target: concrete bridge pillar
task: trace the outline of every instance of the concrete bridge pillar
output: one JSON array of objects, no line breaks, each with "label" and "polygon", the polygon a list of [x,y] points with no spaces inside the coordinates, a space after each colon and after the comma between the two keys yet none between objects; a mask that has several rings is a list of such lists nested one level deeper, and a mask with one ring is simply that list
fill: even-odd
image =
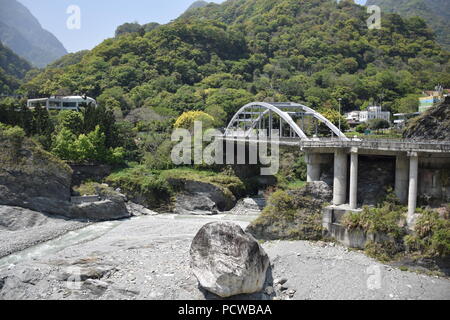
[{"label": "concrete bridge pillar", "polygon": [[349,200],[350,208],[353,209],[357,209],[357,193],[358,171],[358,149],[356,148],[352,148],[351,150],[350,167],[350,189]]},{"label": "concrete bridge pillar", "polygon": [[406,204],[408,201],[408,196],[409,174],[409,167],[408,158],[405,153],[397,156],[396,160],[395,183],[395,194],[402,204]]},{"label": "concrete bridge pillar", "polygon": [[316,153],[311,153],[309,152],[305,154],[305,159],[307,166],[307,182],[321,181],[320,180],[321,171],[320,166],[320,155]]},{"label": "concrete bridge pillar", "polygon": [[334,174],[333,197],[333,205],[341,205],[346,203],[347,179],[347,171],[348,167],[347,158],[347,153],[342,150],[336,150],[334,157]]},{"label": "concrete bridge pillar", "polygon": [[417,205],[417,200],[418,178],[418,154],[415,152],[411,152],[409,155],[410,159],[409,180],[409,185],[408,208],[408,216],[407,220],[409,225],[413,220],[414,216]]}]

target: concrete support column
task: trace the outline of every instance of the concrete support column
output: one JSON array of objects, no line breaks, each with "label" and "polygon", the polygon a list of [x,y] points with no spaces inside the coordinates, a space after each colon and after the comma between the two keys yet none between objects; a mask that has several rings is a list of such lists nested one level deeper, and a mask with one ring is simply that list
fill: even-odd
[{"label": "concrete support column", "polygon": [[348,167],[347,160],[347,153],[342,150],[336,150],[334,158],[334,174],[333,197],[333,205],[341,205],[346,203],[347,179],[347,171]]},{"label": "concrete support column", "polygon": [[418,155],[415,151],[409,154],[410,160],[409,183],[408,209],[408,223],[412,221],[414,216],[417,204],[417,198],[418,176]]},{"label": "concrete support column", "polygon": [[352,209],[356,209],[357,207],[357,193],[358,171],[358,149],[356,148],[352,148],[351,152],[350,167],[350,189],[349,200],[350,208]]},{"label": "concrete support column", "polygon": [[406,204],[408,201],[408,197],[409,175],[409,165],[408,158],[405,153],[397,156],[396,160],[395,183],[395,194],[402,204]]},{"label": "concrete support column", "polygon": [[320,180],[321,171],[320,166],[320,155],[316,153],[306,153],[305,155],[305,159],[307,166],[307,182],[321,181]]}]

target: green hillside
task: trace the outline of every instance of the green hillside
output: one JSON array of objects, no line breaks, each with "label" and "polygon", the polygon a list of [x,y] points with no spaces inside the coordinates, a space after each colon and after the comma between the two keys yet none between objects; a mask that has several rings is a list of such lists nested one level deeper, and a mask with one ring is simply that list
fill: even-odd
[{"label": "green hillside", "polygon": [[32,68],[29,63],[23,59],[17,56],[16,54],[6,47],[0,42],[0,95],[8,95],[13,94],[15,90],[19,88],[20,84],[20,80],[26,75],[24,74]]},{"label": "green hillside", "polygon": [[450,1],[446,0],[368,0],[366,5],[379,5],[385,12],[396,13],[406,17],[418,16],[424,19],[435,32],[438,41],[442,46],[448,50],[450,50]]},{"label": "green hillside", "polygon": [[188,110],[205,110],[223,123],[242,105],[253,100],[281,101],[288,100],[303,102],[314,108],[323,109],[337,108],[337,98],[343,98],[343,110],[357,109],[373,100],[383,100],[383,105],[393,111],[397,111],[400,99],[440,83],[450,87],[449,53],[442,50],[424,21],[418,18],[404,19],[397,15],[384,15],[382,30],[368,30],[366,22],[368,15],[365,7],[356,5],[351,1],[311,0],[232,0],[219,5],[215,4],[191,10],[175,21],[147,32],[131,32],[105,41],[83,56],[80,63],[59,68],[49,67],[24,86],[24,92],[33,97],[50,95],[62,90],[74,93],[86,93],[125,116],[133,109],[145,107],[166,115],[176,115]]}]

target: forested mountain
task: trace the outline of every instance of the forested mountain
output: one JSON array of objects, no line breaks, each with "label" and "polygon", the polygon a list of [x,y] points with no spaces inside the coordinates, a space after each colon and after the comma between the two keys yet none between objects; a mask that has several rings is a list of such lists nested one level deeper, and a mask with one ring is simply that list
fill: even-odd
[{"label": "forested mountain", "polygon": [[126,115],[133,109],[144,107],[161,113],[176,115],[189,110],[205,110],[223,124],[240,106],[254,100],[305,102],[309,106],[319,109],[337,108],[340,97],[345,111],[366,106],[372,100],[382,100],[385,107],[396,112],[402,99],[439,83],[450,87],[449,53],[442,50],[424,21],[419,18],[402,18],[398,15],[384,14],[382,30],[369,30],[366,23],[368,16],[366,8],[345,0],[338,3],[333,0],[230,0],[220,5],[214,4],[191,10],[175,21],[147,32],[131,32],[105,41],[83,56],[80,63],[59,68],[49,67],[26,84],[22,90],[31,97],[51,95],[61,89],[74,93],[85,93],[96,98],[102,103]]},{"label": "forested mountain", "polygon": [[24,74],[32,68],[29,63],[23,59],[17,56],[16,54],[6,47],[0,42],[0,95],[9,95],[13,93],[20,85],[19,79],[21,79],[26,75]]},{"label": "forested mountain", "polygon": [[446,0],[368,0],[366,5],[377,5],[381,7],[384,12],[397,13],[406,17],[418,16],[423,18],[435,32],[439,43],[443,45],[448,50],[450,50],[450,1]]},{"label": "forested mountain", "polygon": [[207,6],[209,3],[205,1],[201,0],[197,1],[196,1],[190,5],[186,11],[189,11],[190,10],[199,8]]},{"label": "forested mountain", "polygon": [[66,49],[54,35],[43,29],[37,19],[32,15],[28,9],[16,0],[0,0],[0,40],[5,45],[12,49],[15,53],[27,60],[37,67],[43,67],[59,58],[67,53]]}]

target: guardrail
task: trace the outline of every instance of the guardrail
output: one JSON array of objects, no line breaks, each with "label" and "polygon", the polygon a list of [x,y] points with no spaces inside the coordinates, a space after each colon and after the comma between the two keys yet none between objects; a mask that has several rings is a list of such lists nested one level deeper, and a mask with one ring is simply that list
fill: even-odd
[{"label": "guardrail", "polygon": [[287,137],[277,137],[273,140],[266,138],[267,139],[262,138],[227,135],[222,138],[239,141],[256,141],[269,143],[273,143],[277,141],[281,144],[297,145],[308,148],[347,148],[354,147],[368,149],[394,151],[406,151],[429,152],[439,152],[450,153],[450,141],[434,140],[393,139],[369,139],[353,138],[349,140],[342,140],[338,138],[313,138],[310,140],[302,140],[297,137],[293,138]]}]

